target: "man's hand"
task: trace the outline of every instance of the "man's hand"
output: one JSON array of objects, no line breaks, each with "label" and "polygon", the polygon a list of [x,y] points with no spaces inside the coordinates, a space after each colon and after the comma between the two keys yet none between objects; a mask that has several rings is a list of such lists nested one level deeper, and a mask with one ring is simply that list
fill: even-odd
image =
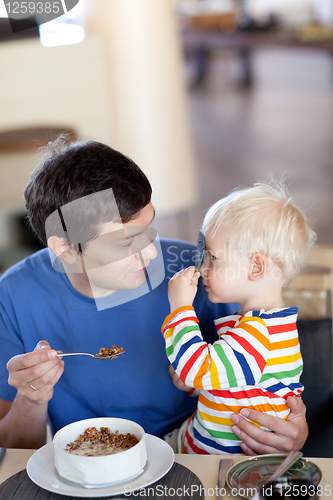
[{"label": "man's hand", "polygon": [[190,392],[193,391],[193,388],[186,386],[182,381],[173,368],[172,365],[169,365],[169,372],[171,376],[174,386],[178,389],[186,392]]},{"label": "man's hand", "polygon": [[169,282],[168,289],[168,296],[170,304],[170,308],[171,312],[183,306],[191,306],[194,300],[197,290],[198,280],[201,274],[196,270],[194,266],[190,267],[182,270],[177,273],[173,276]]},{"label": "man's hand", "polygon": [[8,383],[17,389],[19,395],[25,397],[33,403],[42,405],[48,402],[53,397],[53,386],[57,383],[63,372],[64,368],[64,362],[57,357],[57,352],[51,349],[49,344],[45,341],[40,341],[33,352],[28,353],[15,356],[8,361],[7,366],[9,374]]},{"label": "man's hand", "polygon": [[[241,446],[245,454],[249,455],[279,453],[287,453],[292,450],[297,450],[301,449],[305,442],[308,435],[308,428],[305,416],[306,408],[300,397],[288,397],[287,403],[291,410],[287,420],[282,419],[265,414],[258,411],[245,409],[241,410],[240,414],[232,414],[231,419],[236,425],[232,428],[234,433],[242,440]],[[259,428],[248,420],[253,421],[260,425],[272,430],[274,432],[269,432]]]}]

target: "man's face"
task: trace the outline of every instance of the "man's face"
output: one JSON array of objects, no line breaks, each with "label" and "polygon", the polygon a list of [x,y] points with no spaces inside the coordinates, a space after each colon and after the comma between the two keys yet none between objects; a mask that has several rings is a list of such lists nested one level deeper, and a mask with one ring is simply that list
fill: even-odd
[{"label": "man's face", "polygon": [[99,236],[86,244],[81,255],[82,263],[95,298],[106,296],[118,290],[130,290],[135,289],[142,285],[146,279],[145,271],[151,260],[156,258],[157,254],[156,248],[152,241],[153,235],[151,224],[154,217],[154,206],[150,203],[139,212],[138,217],[125,224],[113,222],[107,222],[100,225]]}]

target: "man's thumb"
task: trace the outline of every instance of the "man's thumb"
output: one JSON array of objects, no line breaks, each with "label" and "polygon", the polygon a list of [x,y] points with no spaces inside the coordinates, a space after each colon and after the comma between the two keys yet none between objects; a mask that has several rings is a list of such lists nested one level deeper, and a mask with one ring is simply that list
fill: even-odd
[{"label": "man's thumb", "polygon": [[37,351],[45,349],[51,349],[50,345],[47,341],[43,340],[42,340],[38,342],[34,350]]}]

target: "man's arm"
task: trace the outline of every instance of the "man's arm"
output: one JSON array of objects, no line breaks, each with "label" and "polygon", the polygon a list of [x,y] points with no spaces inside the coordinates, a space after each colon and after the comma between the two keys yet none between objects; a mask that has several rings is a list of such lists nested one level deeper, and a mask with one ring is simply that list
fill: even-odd
[{"label": "man's arm", "polygon": [[[240,414],[233,414],[230,419],[236,424],[233,428],[233,432],[242,440],[241,446],[245,454],[249,455],[279,453],[286,453],[292,450],[298,450],[302,448],[308,436],[308,428],[305,416],[306,408],[300,397],[288,397],[287,403],[291,410],[286,421],[285,420],[265,414],[255,410],[242,409]],[[269,432],[259,428],[249,420],[266,427],[274,432]]]},{"label": "man's arm", "polygon": [[[9,448],[37,448],[46,443],[46,432],[48,401],[53,397],[53,388],[63,373],[64,363],[57,356],[56,351],[50,349],[48,343],[42,342],[37,345],[35,352],[14,356],[7,364],[9,374],[8,383],[17,389],[17,394],[13,403],[0,399],[0,445]],[[34,389],[30,386],[32,382]]]},{"label": "man's arm", "polygon": [[0,421],[0,441],[1,445],[7,448],[38,448],[44,445],[46,441],[47,405],[36,405],[31,403],[27,398],[17,395],[12,404],[0,399],[0,412],[3,416]]}]

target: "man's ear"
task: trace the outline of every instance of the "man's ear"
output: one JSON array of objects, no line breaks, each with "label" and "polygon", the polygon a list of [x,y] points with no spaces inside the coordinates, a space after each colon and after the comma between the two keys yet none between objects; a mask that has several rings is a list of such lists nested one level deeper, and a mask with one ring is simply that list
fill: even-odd
[{"label": "man's ear", "polygon": [[53,251],[55,255],[59,258],[65,263],[69,265],[74,264],[77,258],[77,255],[74,249],[70,246],[65,238],[53,235],[49,238],[47,242],[49,248]]},{"label": "man's ear", "polygon": [[249,280],[254,281],[258,280],[264,276],[267,270],[267,260],[265,256],[261,253],[258,252],[253,254],[250,259],[250,266],[248,276]]}]

